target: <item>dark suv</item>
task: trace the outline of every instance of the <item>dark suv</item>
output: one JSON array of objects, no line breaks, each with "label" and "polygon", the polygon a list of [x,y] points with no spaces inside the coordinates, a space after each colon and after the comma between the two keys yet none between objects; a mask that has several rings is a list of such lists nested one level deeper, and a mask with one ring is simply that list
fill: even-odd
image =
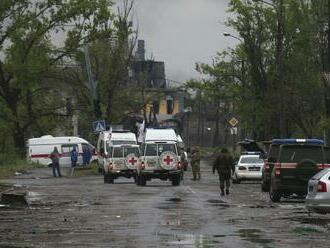
[{"label": "dark suv", "polygon": [[270,164],[274,163],[271,171],[270,180],[270,187],[269,191],[270,199],[274,202],[279,202],[282,197],[288,197],[294,194],[301,198],[306,197],[308,180],[315,174],[326,167],[325,161],[324,144],[323,140],[309,139],[289,139],[280,141],[284,144],[279,145],[279,151],[277,159],[274,162],[272,159]]},{"label": "dark suv", "polygon": [[294,144],[309,145],[307,144],[316,145],[322,145],[325,143],[321,140],[313,139],[273,139],[270,144],[269,149],[264,161],[264,166],[262,170],[262,175],[261,188],[263,192],[269,192],[270,188],[271,176],[274,166],[278,160],[280,148],[281,145],[290,144]]}]

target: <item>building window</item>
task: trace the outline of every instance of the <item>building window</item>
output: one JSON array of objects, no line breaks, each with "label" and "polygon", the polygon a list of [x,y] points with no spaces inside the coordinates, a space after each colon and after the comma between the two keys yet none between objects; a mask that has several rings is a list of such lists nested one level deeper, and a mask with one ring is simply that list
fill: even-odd
[{"label": "building window", "polygon": [[172,115],[173,114],[174,104],[173,97],[169,96],[166,97],[167,107],[167,113],[168,115]]}]

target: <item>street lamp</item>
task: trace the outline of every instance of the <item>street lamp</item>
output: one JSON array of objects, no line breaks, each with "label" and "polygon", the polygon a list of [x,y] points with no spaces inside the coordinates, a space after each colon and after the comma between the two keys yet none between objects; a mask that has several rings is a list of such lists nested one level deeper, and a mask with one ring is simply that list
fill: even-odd
[{"label": "street lamp", "polygon": [[240,41],[240,42],[244,42],[243,41],[242,39],[227,32],[225,32],[224,31],[223,36],[227,37],[231,37],[236,39]]}]

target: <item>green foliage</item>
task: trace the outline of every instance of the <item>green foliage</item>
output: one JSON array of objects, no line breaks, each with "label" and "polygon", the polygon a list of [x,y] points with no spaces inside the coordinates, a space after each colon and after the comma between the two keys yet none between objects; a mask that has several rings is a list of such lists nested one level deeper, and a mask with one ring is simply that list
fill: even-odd
[{"label": "green foliage", "polygon": [[[279,102],[283,101],[283,116],[286,127],[286,136],[300,135],[306,137],[322,137],[325,126],[324,115],[325,111],[324,94],[324,86],[320,75],[325,65],[324,56],[324,32],[326,28],[324,9],[328,6],[322,1],[307,1],[283,0],[283,6],[280,1],[267,1],[271,4],[266,4],[262,1],[231,0],[229,4],[229,10],[232,14],[228,21],[228,26],[234,29],[241,41],[233,51],[218,53],[212,65],[198,65],[196,69],[208,79],[201,82],[188,82],[188,88],[201,90],[207,101],[216,101],[224,103],[232,107],[223,111],[235,111],[240,117],[240,122],[248,136],[258,139],[266,139],[277,137],[280,131],[278,118],[279,108]],[[279,26],[283,29],[283,43],[279,43],[280,31]],[[283,21],[280,14],[283,9]],[[281,87],[279,79],[283,83]]]},{"label": "green foliage", "polygon": [[44,167],[37,164],[31,163],[32,164],[27,163],[25,159],[20,158],[17,154],[13,153],[8,153],[4,154],[0,153],[0,178],[4,178],[9,177],[15,175],[15,172],[26,172],[27,170],[35,168]]},{"label": "green foliage", "polygon": [[[0,51],[2,55],[0,61],[0,105],[1,109],[0,118],[0,126],[4,126],[7,131],[7,139],[12,139],[12,146],[21,148],[25,147],[25,139],[30,136],[34,136],[50,132],[68,119],[64,108],[66,103],[65,96],[70,94],[70,85],[63,86],[58,75],[62,73],[58,66],[66,61],[72,61],[72,55],[86,42],[90,42],[101,37],[105,38],[110,36],[113,28],[109,27],[113,19],[111,10],[112,0],[83,0],[79,1],[71,0],[65,1],[49,0],[31,1],[21,0],[17,1],[3,0],[0,6]],[[59,32],[66,34],[64,47],[60,48],[53,45],[51,41],[51,35]]]}]

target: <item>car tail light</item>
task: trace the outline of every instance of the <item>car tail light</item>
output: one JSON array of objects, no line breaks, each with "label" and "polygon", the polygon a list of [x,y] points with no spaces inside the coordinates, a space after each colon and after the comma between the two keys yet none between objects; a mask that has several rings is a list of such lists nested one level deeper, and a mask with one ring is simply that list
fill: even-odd
[{"label": "car tail light", "polygon": [[247,168],[243,166],[239,166],[238,169],[241,170],[246,170]]},{"label": "car tail light", "polygon": [[177,163],[177,168],[180,169],[181,167],[181,162],[179,160]]},{"label": "car tail light", "polygon": [[317,192],[327,192],[327,187],[326,183],[325,183],[321,181],[319,181],[317,187]]},{"label": "car tail light", "polygon": [[277,176],[277,177],[281,175],[281,169],[280,171],[281,167],[281,164],[280,163],[276,163],[274,167],[275,169],[275,176]]}]

